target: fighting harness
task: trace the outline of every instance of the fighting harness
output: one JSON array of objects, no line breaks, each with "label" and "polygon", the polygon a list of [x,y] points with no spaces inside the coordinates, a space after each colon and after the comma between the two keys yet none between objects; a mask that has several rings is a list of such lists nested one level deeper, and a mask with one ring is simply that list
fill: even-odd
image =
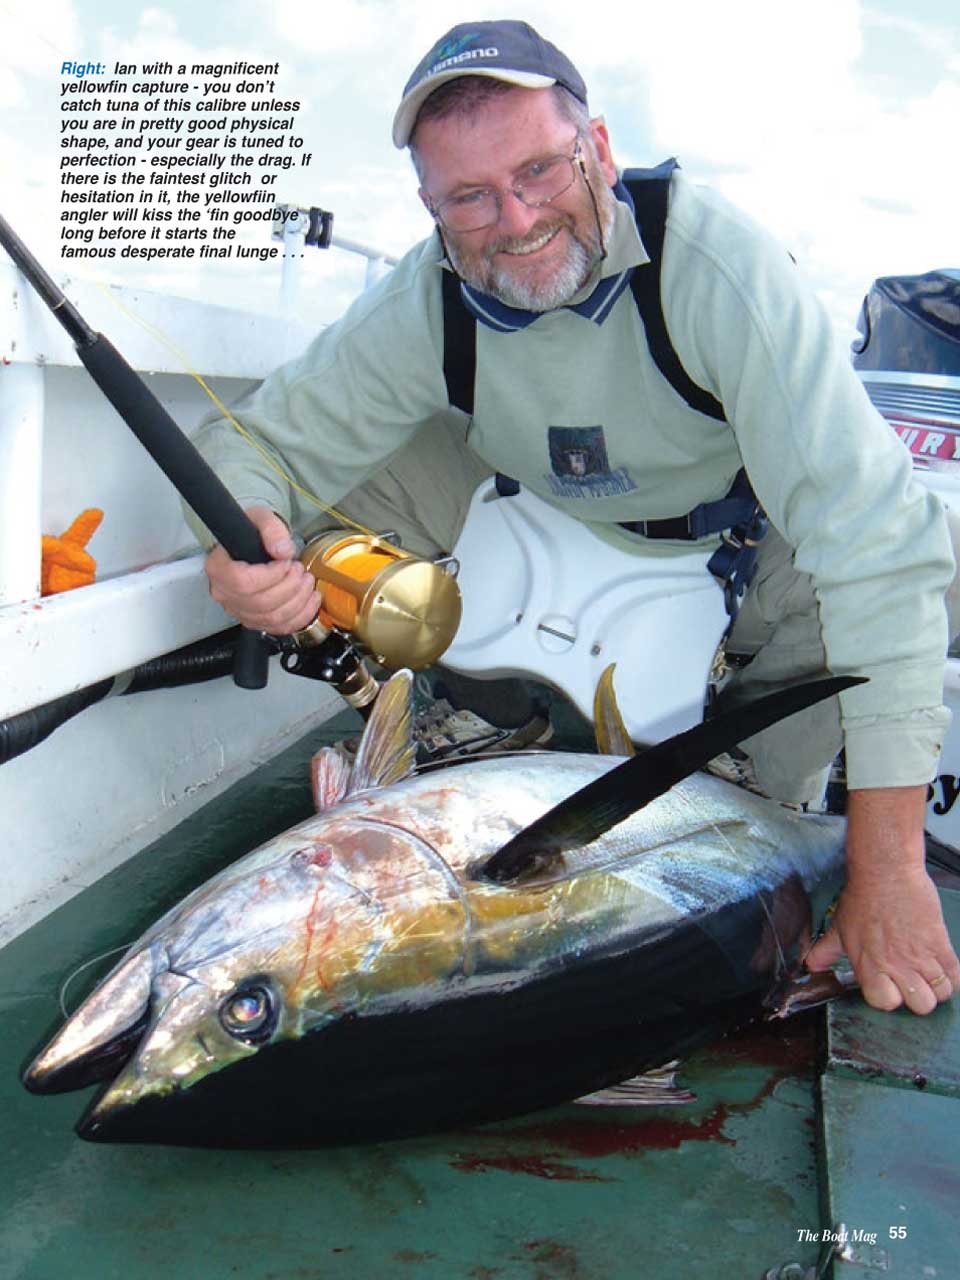
[{"label": "fighting harness", "polygon": [[[653,168],[625,170],[622,180],[633,201],[636,219],[650,262],[632,271],[630,284],[652,358],[661,374],[691,408],[720,422],[727,422],[722,405],[689,377],[669,337],[661,301],[661,270],[671,175],[679,165],[673,157]],[[658,520],[623,522],[621,526],[644,538],[694,541],[712,533],[722,533],[722,542],[708,563],[708,570],[723,583],[727,611],[732,619],[755,570],[757,547],[767,529],[767,520],[751,488],[746,472],[741,468],[725,498],[701,504],[683,516]],[[472,417],[474,409],[477,318],[463,302],[460,279],[453,271],[441,271],[444,337],[443,370],[450,404]],[[518,492],[520,486],[514,479],[497,474],[497,490],[503,497]]]}]

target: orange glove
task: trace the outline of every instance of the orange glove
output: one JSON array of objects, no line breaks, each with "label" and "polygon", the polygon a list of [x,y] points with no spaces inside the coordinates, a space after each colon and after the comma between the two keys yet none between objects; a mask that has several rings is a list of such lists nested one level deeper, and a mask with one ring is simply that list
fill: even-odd
[{"label": "orange glove", "polygon": [[96,561],[83,549],[103,520],[103,510],[93,508],[83,511],[60,537],[42,536],[41,585],[41,595],[46,596],[93,583],[96,570]]}]

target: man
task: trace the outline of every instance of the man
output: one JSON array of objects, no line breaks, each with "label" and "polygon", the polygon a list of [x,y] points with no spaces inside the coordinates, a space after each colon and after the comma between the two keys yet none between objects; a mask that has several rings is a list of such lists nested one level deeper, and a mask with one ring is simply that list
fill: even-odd
[{"label": "man", "polygon": [[[924,869],[923,808],[948,719],[940,701],[947,630],[943,597],[955,569],[942,509],[912,477],[906,452],[869,405],[818,304],[784,251],[716,195],[672,177],[660,290],[669,333],[688,377],[722,404],[726,423],[689,407],[658,370],[628,285],[649,261],[601,119],[590,118],[582,79],[566,57],[521,22],[490,22],[458,25],[422,61],[407,84],[394,124],[394,142],[409,147],[437,234],[410,252],[388,280],[362,297],[297,360],[269,377],[244,408],[243,421],[306,487],[373,527],[401,527],[412,550],[433,552],[453,546],[470,492],[495,467],[574,516],[636,541],[636,522],[668,520],[722,499],[743,467],[773,525],[728,647],[754,657],[737,680],[741,696],[830,671],[866,673],[871,680],[830,705],[747,743],[760,786],[781,801],[811,799],[842,740],[848,776],[848,881],[831,930],[809,954],[810,968],[827,968],[845,949],[870,1004],[927,1013],[960,987],[960,966],[945,932],[937,894]],[[205,426],[197,442],[257,524],[274,564],[234,565],[219,548],[207,558],[212,595],[245,624],[282,635],[310,622],[319,604],[312,581],[295,559],[285,520],[300,528],[309,517],[290,488],[221,422]],[[441,272],[458,273],[463,304],[478,318],[475,406],[470,417],[450,406],[442,369]]]}]

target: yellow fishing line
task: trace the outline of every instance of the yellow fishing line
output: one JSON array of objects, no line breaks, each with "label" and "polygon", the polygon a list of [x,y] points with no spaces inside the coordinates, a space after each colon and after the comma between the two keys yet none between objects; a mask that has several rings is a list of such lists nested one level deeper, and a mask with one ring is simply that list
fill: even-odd
[{"label": "yellow fishing line", "polygon": [[271,469],[277,473],[296,492],[306,500],[346,525],[360,532],[376,536],[375,531],[357,522],[331,505],[326,503],[301,485],[280,466],[265,447],[240,423],[198,372],[194,370],[188,356],[170,339],[161,331],[131,310],[115,296],[109,287],[98,281],[97,285],[117,308],[139,325],[176,356],[185,370],[200,386],[219,411],[248,444],[257,451]]},{"label": "yellow fishing line", "polygon": [[[127,307],[100,281],[94,281],[114,306],[152,335],[178,358],[186,372],[195,379],[219,411],[248,444],[258,452],[272,470],[282,477],[291,488],[306,500],[344,524],[360,532],[375,536],[375,531],[355,521],[331,505],[324,502],[293,479],[276,461],[258,440],[241,425],[199,373],[193,369],[188,356],[163,333]],[[29,22],[23,23],[35,38],[47,45],[65,59],[67,55]],[[22,19],[22,15],[15,14],[9,5],[4,3],[0,8],[12,17]]]}]

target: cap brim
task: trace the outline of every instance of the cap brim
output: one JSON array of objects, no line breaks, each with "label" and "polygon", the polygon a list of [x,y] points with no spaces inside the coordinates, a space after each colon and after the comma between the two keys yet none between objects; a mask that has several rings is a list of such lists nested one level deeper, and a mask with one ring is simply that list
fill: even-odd
[{"label": "cap brim", "polygon": [[400,149],[407,146],[420,109],[426,98],[445,82],[467,75],[488,77],[526,88],[546,88],[558,82],[554,78],[539,74],[495,68],[484,69],[466,66],[439,73],[421,82],[402,100],[394,118],[392,135],[395,146]]}]

